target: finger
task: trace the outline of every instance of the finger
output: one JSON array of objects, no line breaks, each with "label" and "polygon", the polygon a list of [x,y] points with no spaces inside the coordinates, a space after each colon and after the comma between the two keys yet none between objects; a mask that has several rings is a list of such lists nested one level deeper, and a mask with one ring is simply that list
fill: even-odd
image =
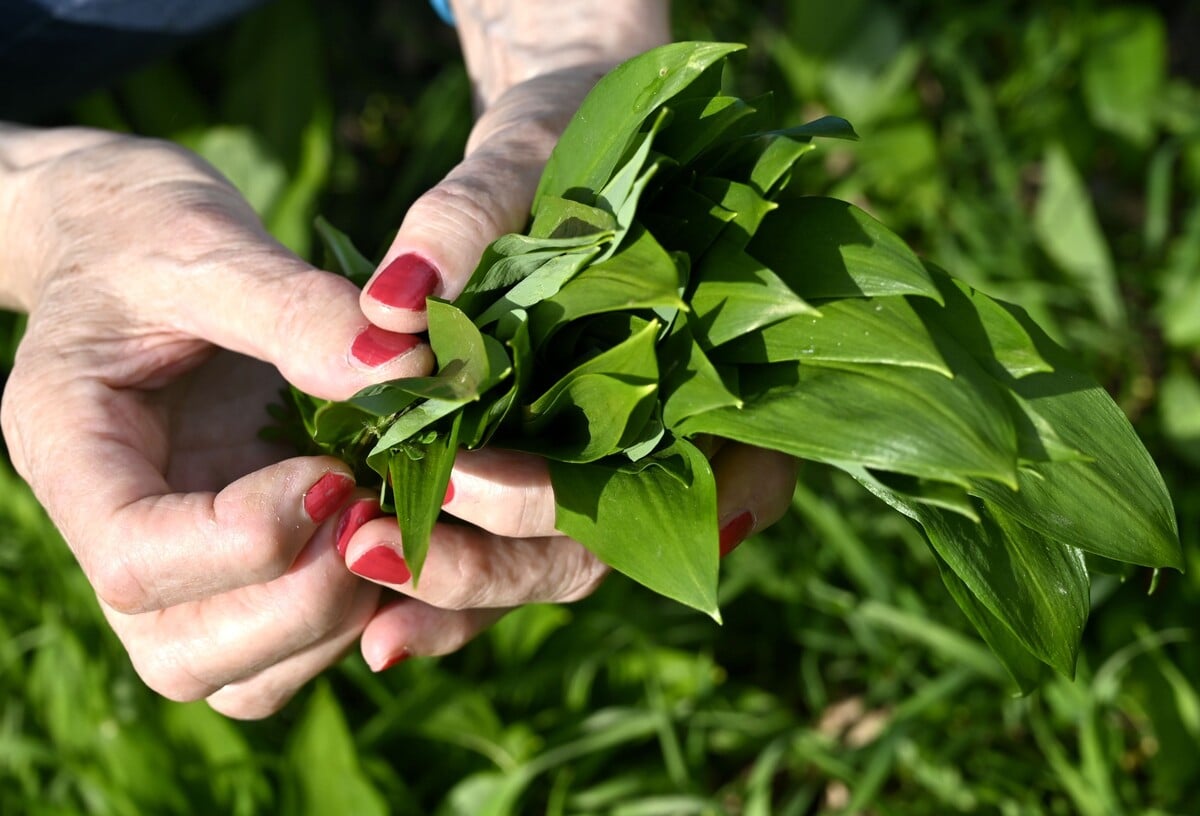
[{"label": "finger", "polygon": [[108,387],[88,377],[71,378],[63,365],[48,364],[46,377],[30,376],[30,360],[20,358],[4,395],[4,431],[14,453],[13,460],[63,534],[102,600],[117,611],[132,613],[184,603],[249,584],[263,583],[283,574],[320,524],[336,512],[355,487],[348,466],[330,457],[291,458],[245,476],[217,491],[175,492],[164,476],[174,454],[165,438],[166,408],[146,394]]},{"label": "finger", "polygon": [[426,374],[433,361],[428,346],[413,334],[389,331],[371,324],[358,306],[359,290],[345,278],[312,268],[277,246],[254,246],[233,257],[219,257],[198,263],[199,268],[176,283],[172,293],[162,292],[168,325],[215,344],[275,364],[284,378],[306,392],[328,399],[345,399],[366,386],[379,381]]},{"label": "finger", "polygon": [[595,590],[609,569],[578,542],[563,536],[528,538],[502,537],[470,526],[444,523],[435,526],[419,584],[415,588],[402,553],[400,532],[394,519],[381,519],[364,524],[346,543],[346,562],[353,573],[442,609],[503,608],[534,602],[567,602],[581,599]]},{"label": "finger", "polygon": [[579,78],[546,76],[531,80],[500,100],[482,115],[473,131],[464,160],[437,185],[412,205],[376,274],[362,292],[361,309],[374,324],[394,332],[417,332],[426,328],[425,299],[432,294],[450,300],[460,293],[488,244],[503,234],[520,231],[525,226],[540,173],[559,133],[587,89]]},{"label": "finger", "polygon": [[[140,615],[124,615],[104,606],[107,618],[125,646],[138,673],[150,688],[173,700],[194,700],[208,697],[227,685],[240,682],[313,649],[326,656],[338,650],[332,644],[344,644],[358,635],[377,606],[379,589],[348,574],[334,547],[335,520],[324,525],[284,576],[263,585],[247,587],[200,601]],[[286,685],[280,675],[275,676],[276,687]],[[299,671],[296,684],[304,682]],[[293,666],[310,665],[303,661]]]},{"label": "finger", "polygon": [[556,534],[554,497],[546,459],[532,455],[492,448],[484,448],[474,451],[460,451],[456,458],[444,508],[447,512],[468,523],[501,536],[518,537],[536,537]]},{"label": "finger", "polygon": [[71,303],[73,316],[87,314],[78,304],[106,298],[122,312],[123,330],[147,327],[206,341],[274,364],[288,380],[309,393],[328,398],[345,398],[372,382],[424,373],[432,360],[427,347],[408,334],[400,335],[373,327],[358,307],[358,289],[343,277],[312,268],[268,234],[246,199],[202,159],[178,147],[154,140],[129,139],[111,144],[106,158],[116,190],[132,175],[152,170],[137,193],[122,200],[117,227],[140,223],[155,224],[155,229],[133,241],[108,242],[92,252],[87,263],[130,266],[133,278],[79,275],[59,276],[49,292],[41,293],[38,311],[55,311],[46,304]]},{"label": "finger", "polygon": [[711,462],[717,484],[719,537],[722,556],[726,555],[752,534],[768,527],[784,515],[790,505],[796,482],[797,463],[794,458],[775,451],[729,442],[722,446]]},{"label": "finger", "polygon": [[373,605],[364,609],[368,613],[351,625],[340,627],[335,634],[251,676],[226,684],[205,699],[213,709],[226,716],[242,720],[262,719],[280,711],[304,685],[335,663],[354,645],[375,609]]},{"label": "finger", "polygon": [[411,598],[404,598],[387,603],[377,611],[363,631],[360,646],[363,657],[374,672],[381,672],[413,656],[441,656],[455,652],[507,613],[508,609],[483,609],[453,610],[441,609]]}]

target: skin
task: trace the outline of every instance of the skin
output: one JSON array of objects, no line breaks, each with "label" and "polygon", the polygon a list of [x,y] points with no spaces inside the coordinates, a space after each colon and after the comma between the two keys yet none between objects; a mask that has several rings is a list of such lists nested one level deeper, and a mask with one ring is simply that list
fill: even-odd
[{"label": "skin", "polygon": [[[312,268],[273,240],[235,189],[203,161],[172,144],[82,129],[36,130],[0,124],[0,307],[29,313],[28,327],[0,407],[0,422],[16,467],[62,532],[144,682],[176,701],[206,699],[216,710],[241,719],[267,716],[356,644],[376,671],[405,656],[453,652],[510,608],[528,602],[576,600],[594,591],[607,570],[577,543],[556,533],[546,463],[531,457],[491,449],[459,456],[447,511],[467,524],[437,526],[419,592],[407,584],[368,581],[349,570],[376,546],[400,551],[395,522],[379,518],[347,530],[342,556],[334,541],[343,514],[365,491],[342,494],[328,516],[314,520],[306,510],[305,494],[328,473],[350,475],[346,465],[328,457],[295,457],[256,436],[284,379],[317,396],[342,400],[372,382],[427,373],[433,359],[422,343],[378,366],[363,365],[350,350],[369,323],[397,338],[425,327],[423,310],[389,308],[338,277]],[[439,272],[435,294],[451,298],[460,291],[484,247],[498,235],[522,228],[540,171],[557,135],[598,75],[623,59],[668,40],[666,2],[644,0],[577,3],[483,0],[454,4],[465,60],[475,84],[478,119],[462,163],[412,207],[379,269],[408,252],[425,257]],[[722,522],[749,511],[760,530],[787,510],[795,467],[784,455],[727,444],[714,455]]]}]

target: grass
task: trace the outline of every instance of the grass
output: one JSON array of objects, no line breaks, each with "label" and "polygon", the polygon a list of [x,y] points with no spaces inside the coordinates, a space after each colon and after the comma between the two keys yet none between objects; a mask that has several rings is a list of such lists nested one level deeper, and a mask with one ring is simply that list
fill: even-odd
[{"label": "grass", "polygon": [[[796,122],[827,111],[850,117],[864,140],[823,154],[799,183],[864,204],[930,258],[992,294],[1018,301],[1088,361],[1136,423],[1173,491],[1191,570],[1163,576],[1153,596],[1142,573],[1098,581],[1078,674],[1025,698],[1012,698],[1003,671],[952,604],[917,533],[848,480],[814,467],[803,472],[789,516],[724,562],[721,627],[615,577],[584,603],[523,608],[455,657],[411,662],[378,677],[351,655],[271,720],[248,724],[226,721],[202,705],[163,702],[140,685],[66,549],[10,467],[0,471],[0,661],[0,813],[613,814],[1187,814],[1200,812],[1195,757],[1200,749],[1200,652],[1192,622],[1200,615],[1200,496],[1192,488],[1200,461],[1200,74],[1193,59],[1196,15],[1185,2],[1124,5],[1083,0],[1064,6],[989,0],[931,8],[916,3],[676,2],[678,35],[748,42],[753,46],[733,80],[749,92],[773,89],[783,118]],[[310,216],[322,211],[366,248],[381,248],[409,202],[454,163],[468,129],[468,88],[449,32],[419,5],[383,2],[350,7],[284,0],[70,111],[69,119],[173,138],[205,153],[241,186],[276,233],[301,253],[311,248]]]}]

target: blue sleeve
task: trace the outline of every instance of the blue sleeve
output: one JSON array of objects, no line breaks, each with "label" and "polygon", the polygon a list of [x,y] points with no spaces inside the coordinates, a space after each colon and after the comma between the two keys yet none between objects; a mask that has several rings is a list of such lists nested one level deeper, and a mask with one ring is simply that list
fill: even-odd
[{"label": "blue sleeve", "polygon": [[0,0],[0,119],[26,119],[64,105],[80,95],[105,85],[124,73],[162,55],[190,37],[228,21],[264,0]]}]

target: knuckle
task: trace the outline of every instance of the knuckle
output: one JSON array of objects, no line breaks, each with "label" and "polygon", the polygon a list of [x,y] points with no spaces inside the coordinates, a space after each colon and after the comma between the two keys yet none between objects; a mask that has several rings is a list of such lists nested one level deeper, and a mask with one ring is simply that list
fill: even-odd
[{"label": "knuckle", "polygon": [[146,686],[159,695],[175,702],[192,702],[206,697],[213,691],[212,686],[204,682],[187,669],[178,650],[162,644],[144,644],[129,649],[130,658],[136,672]]},{"label": "knuckle", "polygon": [[157,599],[138,577],[132,566],[124,556],[122,548],[101,547],[103,554],[86,555],[87,550],[80,551],[80,560],[89,581],[100,600],[106,605],[119,613],[128,615],[142,613],[158,607]]},{"label": "knuckle", "polygon": [[510,226],[506,221],[502,222],[497,216],[504,211],[494,188],[494,181],[484,179],[461,167],[422,196],[413,207],[422,221],[430,227],[452,234],[460,234],[465,227],[482,238],[490,239],[496,235],[509,231]]}]

